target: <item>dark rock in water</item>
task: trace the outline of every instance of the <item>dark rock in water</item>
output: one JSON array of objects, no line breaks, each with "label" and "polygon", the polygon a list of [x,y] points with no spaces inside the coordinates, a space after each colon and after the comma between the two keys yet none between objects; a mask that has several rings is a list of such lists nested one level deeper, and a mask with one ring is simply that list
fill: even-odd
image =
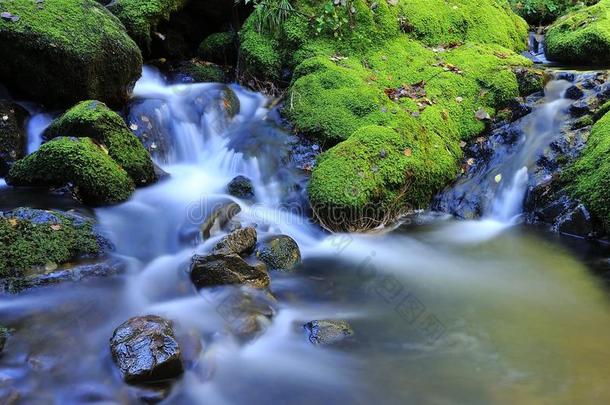
[{"label": "dark rock in water", "polygon": [[238,97],[231,87],[225,86],[222,92],[222,98],[223,106],[229,117],[232,118],[240,112],[241,106],[240,101]]},{"label": "dark rock in water", "polygon": [[116,329],[110,341],[112,356],[115,363],[119,368],[125,381],[129,383],[146,383],[170,379],[179,376],[183,371],[183,366],[180,348],[174,334],[171,322],[158,316],[150,315],[131,318]]},{"label": "dark rock in water", "polygon": [[231,180],[231,181],[228,185],[228,190],[229,194],[238,198],[247,199],[253,198],[255,196],[254,187],[251,180],[244,176],[240,175]]},{"label": "dark rock in water", "polygon": [[235,289],[228,294],[217,307],[217,311],[223,318],[227,325],[229,331],[238,338],[243,341],[249,340],[261,334],[269,325],[271,318],[276,314],[276,299],[267,291],[255,289],[241,288]]},{"label": "dark rock in water", "polygon": [[172,386],[169,382],[161,382],[163,383],[149,384],[131,387],[134,396],[140,401],[145,404],[156,404],[161,402],[167,398],[170,395]]},{"label": "dark rock in water", "polygon": [[2,353],[4,349],[6,342],[9,336],[9,330],[6,328],[2,326],[0,326],[0,353]]},{"label": "dark rock in water", "polygon": [[557,231],[561,233],[575,236],[586,237],[591,236],[594,230],[592,224],[592,217],[583,204],[578,204],[577,206],[567,211],[559,217],[555,226]]},{"label": "dark rock in water", "polygon": [[176,80],[183,83],[224,83],[228,80],[225,73],[221,66],[194,58],[189,60],[181,62],[172,69],[172,72]]},{"label": "dark rock in water", "polygon": [[251,265],[248,263],[237,254],[222,254],[214,253],[209,255],[196,255],[192,258],[190,278],[197,288],[213,287],[214,286],[238,284],[248,285],[257,288],[264,288],[268,286],[270,282],[269,277],[263,264]]},{"label": "dark rock in water", "polygon": [[514,68],[513,71],[517,79],[519,90],[520,95],[524,96],[524,97],[543,90],[544,88],[543,80],[544,76],[543,71],[538,69],[528,68]]},{"label": "dark rock in water", "polygon": [[255,228],[251,227],[241,229],[237,229],[226,236],[214,247],[214,253],[237,254],[239,255],[252,252],[257,242],[257,233]]},{"label": "dark rock in water", "polygon": [[289,271],[293,270],[301,263],[301,256],[298,244],[291,237],[284,235],[279,235],[268,238],[265,239],[257,249],[256,256],[262,261],[272,270]]},{"label": "dark rock in water", "polygon": [[24,122],[28,115],[27,111],[16,104],[6,101],[0,100],[0,178],[7,175],[14,162],[24,157],[26,153],[26,135],[24,127]]},{"label": "dark rock in water", "polygon": [[336,320],[316,320],[307,323],[303,326],[309,335],[308,338],[311,343],[315,345],[332,345],[344,342],[355,334],[348,321]]},{"label": "dark rock in water", "polygon": [[564,80],[570,82],[574,82],[575,78],[575,74],[571,72],[557,72],[555,75],[554,79],[557,80]]},{"label": "dark rock in water", "polygon": [[575,85],[567,89],[565,93],[565,98],[576,100],[577,100],[584,96],[584,92],[583,91],[579,86]]},{"label": "dark rock in water", "polygon": [[577,118],[591,113],[597,106],[595,99],[581,99],[574,102],[570,107],[570,112],[572,116]]},{"label": "dark rock in water", "polygon": [[227,202],[221,205],[210,214],[202,225],[201,228],[203,239],[209,239],[213,231],[217,229],[222,229],[228,225],[232,218],[242,211],[239,205],[231,201],[232,202]]}]

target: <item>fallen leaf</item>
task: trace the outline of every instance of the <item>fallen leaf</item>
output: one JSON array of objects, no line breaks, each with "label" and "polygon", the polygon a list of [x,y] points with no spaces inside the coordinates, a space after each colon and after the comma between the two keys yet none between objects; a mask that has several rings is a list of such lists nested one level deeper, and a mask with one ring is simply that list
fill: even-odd
[{"label": "fallen leaf", "polygon": [[49,227],[53,230],[56,231],[57,231],[61,229],[61,225],[58,224],[54,224]]},{"label": "fallen leaf", "polygon": [[404,151],[404,155],[408,157],[412,156],[412,149],[410,148],[406,148]]},{"label": "fallen leaf", "polygon": [[9,224],[13,227],[15,227],[17,225],[18,221],[16,219],[12,218],[8,220]]},{"label": "fallen leaf", "polygon": [[494,179],[496,183],[497,183],[501,182],[502,178],[502,176],[503,175],[499,174],[497,175],[496,175]]}]

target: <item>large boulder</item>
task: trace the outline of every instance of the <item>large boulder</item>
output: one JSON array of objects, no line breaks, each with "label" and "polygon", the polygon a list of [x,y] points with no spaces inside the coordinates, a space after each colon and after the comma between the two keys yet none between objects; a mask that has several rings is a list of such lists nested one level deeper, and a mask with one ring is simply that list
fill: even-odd
[{"label": "large boulder", "polygon": [[42,145],[39,150],[19,161],[12,167],[6,180],[9,185],[18,186],[62,187],[71,186],[74,195],[85,204],[97,206],[118,203],[127,200],[134,190],[134,183],[125,170],[118,165],[101,147],[88,138],[59,137]]},{"label": "large boulder", "polygon": [[24,126],[24,121],[27,116],[27,111],[16,104],[8,101],[0,100],[0,177],[4,177],[15,161],[24,157],[26,152],[26,145],[27,141]]},{"label": "large boulder", "polygon": [[92,220],[70,213],[55,211],[49,211],[27,208],[19,208],[12,211],[0,212],[0,278],[11,277],[20,277],[26,273],[30,274],[33,268],[40,268],[48,270],[83,257],[91,257],[101,255],[111,246],[96,230]]},{"label": "large boulder", "polygon": [[136,186],[146,185],[156,181],[154,165],[149,154],[141,142],[129,129],[123,120],[118,114],[111,110],[102,102],[90,100],[82,102],[73,107],[53,122],[44,133],[45,139],[51,139],[62,136],[81,137],[89,137],[101,144],[108,150],[108,155],[126,171],[133,180]]},{"label": "large boulder", "polygon": [[247,227],[245,228],[237,229],[221,239],[214,248],[215,253],[237,254],[240,255],[250,253],[255,247],[257,240],[257,233],[255,228],[251,227]]},{"label": "large boulder", "polygon": [[248,178],[242,175],[239,175],[232,179],[229,183],[227,187],[229,194],[235,197],[245,199],[252,199],[255,195],[254,187],[252,181]]},{"label": "large boulder", "polygon": [[610,0],[602,0],[598,4],[577,10],[557,20],[549,29],[546,36],[546,54],[549,59],[558,62],[582,65],[605,65],[610,63]]},{"label": "large boulder", "polygon": [[193,283],[197,288],[201,288],[228,285],[247,285],[256,288],[264,288],[269,285],[270,280],[264,265],[258,264],[252,266],[238,255],[234,254],[214,253],[207,255],[195,255],[192,259],[190,276]]},{"label": "large boulder", "polygon": [[130,383],[146,383],[170,379],[179,376],[184,371],[180,347],[176,340],[171,322],[158,316],[150,315],[131,318],[116,329],[110,341],[110,345],[113,359],[120,370],[124,380]]},{"label": "large boulder", "polygon": [[142,66],[142,56],[136,44],[130,39],[121,23],[104,8],[94,0],[62,0],[44,1],[17,0],[0,2],[0,10],[7,18],[0,18],[0,80],[25,96],[51,106],[69,105],[84,99],[98,99],[111,104],[119,104],[126,100],[133,85],[140,75]]},{"label": "large boulder", "polygon": [[535,26],[547,25],[568,12],[572,9],[586,5],[591,5],[596,3],[600,0],[570,0],[509,0],[509,2],[515,12],[526,20],[530,25]]}]

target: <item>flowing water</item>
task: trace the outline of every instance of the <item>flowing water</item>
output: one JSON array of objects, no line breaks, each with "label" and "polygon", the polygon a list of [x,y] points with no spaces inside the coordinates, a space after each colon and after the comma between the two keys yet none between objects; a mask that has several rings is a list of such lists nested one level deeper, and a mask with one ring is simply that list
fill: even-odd
[{"label": "flowing water", "polygon": [[[160,151],[154,156],[170,177],[153,186],[138,190],[130,201],[118,206],[95,210],[99,221],[117,247],[116,255],[127,263],[127,272],[120,277],[91,279],[28,291],[19,295],[0,297],[1,321],[16,330],[0,360],[0,396],[17,395],[22,403],[134,403],[142,391],[122,383],[110,358],[108,341],[115,327],[133,315],[158,314],[173,320],[185,352],[187,370],[172,388],[166,403],[195,404],[275,403],[482,403],[602,403],[610,401],[610,300],[603,281],[560,239],[517,224],[531,162],[538,150],[553,137],[555,121],[562,116],[564,83],[553,83],[541,108],[533,112],[529,128],[501,169],[502,181],[496,182],[497,172],[487,174],[496,185],[482,221],[455,221],[439,215],[420,215],[390,232],[373,235],[328,235],[308,219],[303,196],[306,178],[291,152],[299,140],[278,128],[267,98],[232,85],[242,105],[239,114],[231,119],[223,107],[223,87],[212,84],[170,86],[148,69],[137,85],[129,120],[144,116],[149,133],[159,128],[165,139],[155,139]],[[231,336],[221,310],[225,291],[194,290],[187,273],[192,254],[208,252],[223,232],[201,242],[197,229],[211,210],[229,199],[239,203],[243,211],[237,217],[242,224],[256,224],[259,235],[282,233],[292,236],[300,245],[304,263],[295,274],[272,274],[271,288],[277,300],[276,314],[261,336],[244,344]],[[355,329],[355,340],[345,347],[315,347],[307,340],[301,325],[313,319],[346,319]],[[226,184],[239,173],[252,179],[257,192],[254,201],[240,201],[225,194]]]}]

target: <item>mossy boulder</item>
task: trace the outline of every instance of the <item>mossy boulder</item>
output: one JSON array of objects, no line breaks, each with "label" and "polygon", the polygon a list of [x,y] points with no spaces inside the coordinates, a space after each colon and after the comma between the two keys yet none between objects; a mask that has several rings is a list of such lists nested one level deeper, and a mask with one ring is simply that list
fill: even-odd
[{"label": "mossy boulder", "polygon": [[490,0],[399,0],[398,5],[398,17],[402,29],[413,37],[430,46],[453,46],[467,42],[478,42],[486,44],[497,44],[516,51],[526,50],[527,44],[525,40],[528,30],[528,25],[524,20],[512,12],[506,1]]},{"label": "mossy boulder", "polygon": [[108,151],[108,155],[128,173],[133,180],[136,186],[146,185],[155,181],[156,177],[153,163],[149,154],[138,138],[131,132],[121,117],[101,102],[93,100],[81,102],[66,112],[49,126],[43,135],[47,139],[52,139],[58,137],[87,137],[93,139]]},{"label": "mossy boulder", "polygon": [[562,176],[570,193],[584,203],[587,208],[602,225],[606,232],[610,232],[610,112],[594,124],[585,149],[579,159],[567,168]]},{"label": "mossy boulder", "polygon": [[95,229],[94,221],[75,214],[56,211],[49,211],[27,208],[19,208],[12,211],[0,212],[0,278],[25,276],[32,269],[36,267],[52,267],[73,261],[80,258],[96,256],[104,252],[108,248],[109,244]]},{"label": "mossy boulder", "polygon": [[18,186],[62,187],[70,185],[75,196],[85,204],[97,206],[122,202],[129,198],[134,190],[134,183],[125,170],[121,167],[108,155],[106,150],[89,138],[58,137],[42,145],[39,150],[19,161],[12,167],[6,180],[9,185]]},{"label": "mossy boulder", "polygon": [[301,263],[301,255],[299,247],[296,241],[287,235],[276,235],[265,238],[258,247],[256,253],[257,258],[267,265],[270,270],[273,270],[289,272],[295,270],[297,266]]},{"label": "mossy boulder", "polygon": [[4,100],[0,100],[0,177],[4,177],[14,162],[24,156],[26,152],[26,145],[27,141],[24,126],[24,122],[27,117],[27,112],[17,104]]},{"label": "mossy boulder", "polygon": [[152,36],[160,23],[168,20],[171,14],[181,9],[189,0],[116,0],[108,5],[108,9],[121,20],[130,36],[136,41],[143,51],[150,52]]},{"label": "mossy boulder", "polygon": [[515,12],[526,20],[530,25],[545,25],[551,23],[563,15],[576,8],[595,4],[600,0],[513,0],[508,1]]},{"label": "mossy boulder", "polygon": [[198,56],[204,60],[223,65],[231,65],[235,63],[236,55],[237,52],[236,45],[237,38],[235,33],[231,32],[221,32],[212,34],[205,38],[198,47]]},{"label": "mossy boulder", "polygon": [[51,106],[65,106],[84,99],[98,99],[111,104],[119,104],[126,99],[133,85],[140,75],[142,66],[142,56],[136,44],[130,39],[121,23],[104,8],[94,0],[58,0],[39,2],[30,0],[0,1],[0,11],[14,17],[0,20],[0,80],[17,92],[23,93],[27,97]]},{"label": "mossy boulder", "polygon": [[598,4],[577,10],[557,20],[547,31],[546,42],[546,54],[549,59],[558,62],[583,65],[605,65],[610,63],[610,0],[601,0]]}]

